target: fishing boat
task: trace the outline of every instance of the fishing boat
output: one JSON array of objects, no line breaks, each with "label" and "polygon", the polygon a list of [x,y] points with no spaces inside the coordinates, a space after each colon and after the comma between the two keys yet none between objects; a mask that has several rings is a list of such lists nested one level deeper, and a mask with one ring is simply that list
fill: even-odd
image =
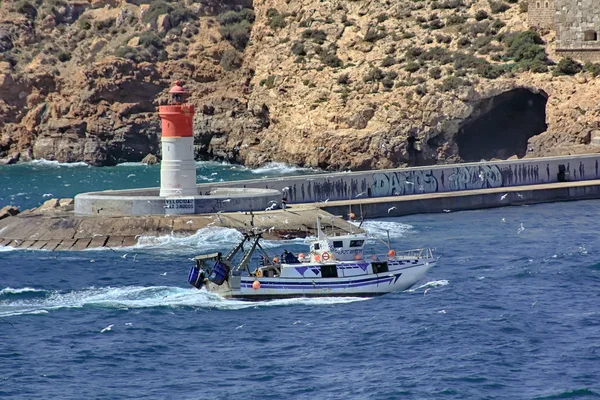
[{"label": "fishing boat", "polygon": [[[220,295],[225,298],[236,298],[250,300],[299,297],[348,296],[374,296],[408,289],[423,277],[429,269],[435,265],[439,257],[434,257],[432,249],[417,249],[398,252],[390,248],[388,235],[388,252],[384,254],[374,254],[365,259],[364,248],[369,236],[363,233],[351,233],[326,235],[321,228],[320,221],[317,219],[317,237],[309,241],[309,250],[306,254],[302,253],[296,254],[286,251],[279,257],[271,257],[261,245],[262,236],[260,232],[245,233],[242,240],[228,254],[216,253],[195,256],[195,264],[189,272],[188,282],[196,288]],[[253,256],[256,251],[259,255]]]}]

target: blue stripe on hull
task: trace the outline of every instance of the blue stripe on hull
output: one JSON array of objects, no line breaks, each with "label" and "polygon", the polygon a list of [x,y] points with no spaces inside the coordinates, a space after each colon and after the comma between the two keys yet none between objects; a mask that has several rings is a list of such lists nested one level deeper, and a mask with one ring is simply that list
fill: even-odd
[{"label": "blue stripe on hull", "polygon": [[[314,283],[300,282],[271,282],[260,280],[262,290],[263,289],[312,289],[319,288],[317,289],[327,288],[336,289],[354,287],[359,287],[371,285],[377,285],[383,283],[390,283],[402,275],[401,271],[400,273],[393,274],[393,276],[377,277],[350,281],[341,283],[323,282],[315,281]],[[252,284],[254,280],[250,281],[241,281],[241,288],[252,288]]]}]

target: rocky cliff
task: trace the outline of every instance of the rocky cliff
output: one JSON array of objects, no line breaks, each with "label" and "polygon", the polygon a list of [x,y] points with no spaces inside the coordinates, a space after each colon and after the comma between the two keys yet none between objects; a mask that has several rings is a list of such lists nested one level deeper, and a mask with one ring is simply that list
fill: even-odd
[{"label": "rocky cliff", "polygon": [[600,117],[600,65],[582,65],[572,59],[560,60],[554,53],[554,33],[527,31],[525,3],[481,0],[294,1],[280,0],[191,1],[131,0],[22,0],[0,3],[0,157],[5,163],[40,158],[108,165],[126,161],[139,161],[148,153],[159,154],[160,122],[155,110],[176,78],[184,81],[198,110],[194,126],[197,159],[223,159],[252,166],[274,161],[331,169],[363,169],[487,159],[594,152]]}]

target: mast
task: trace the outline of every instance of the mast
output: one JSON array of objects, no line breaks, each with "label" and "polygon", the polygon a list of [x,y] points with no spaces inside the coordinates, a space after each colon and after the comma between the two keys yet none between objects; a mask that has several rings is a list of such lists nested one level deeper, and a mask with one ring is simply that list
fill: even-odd
[{"label": "mast", "polygon": [[326,235],[322,232],[321,228],[320,217],[317,217],[317,239],[320,240],[324,240],[326,239]]}]

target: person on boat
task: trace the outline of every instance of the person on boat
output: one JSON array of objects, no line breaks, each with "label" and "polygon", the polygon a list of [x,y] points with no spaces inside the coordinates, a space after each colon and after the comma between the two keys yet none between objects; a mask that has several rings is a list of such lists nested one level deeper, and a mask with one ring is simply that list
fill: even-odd
[{"label": "person on boat", "polygon": [[287,191],[285,188],[282,192],[282,206],[281,206],[283,210],[286,210],[287,202]]},{"label": "person on boat", "polygon": [[296,256],[295,257],[293,253],[286,251],[288,250],[284,250],[284,252],[281,257],[282,261],[287,264],[295,264],[300,263],[300,262]]}]

